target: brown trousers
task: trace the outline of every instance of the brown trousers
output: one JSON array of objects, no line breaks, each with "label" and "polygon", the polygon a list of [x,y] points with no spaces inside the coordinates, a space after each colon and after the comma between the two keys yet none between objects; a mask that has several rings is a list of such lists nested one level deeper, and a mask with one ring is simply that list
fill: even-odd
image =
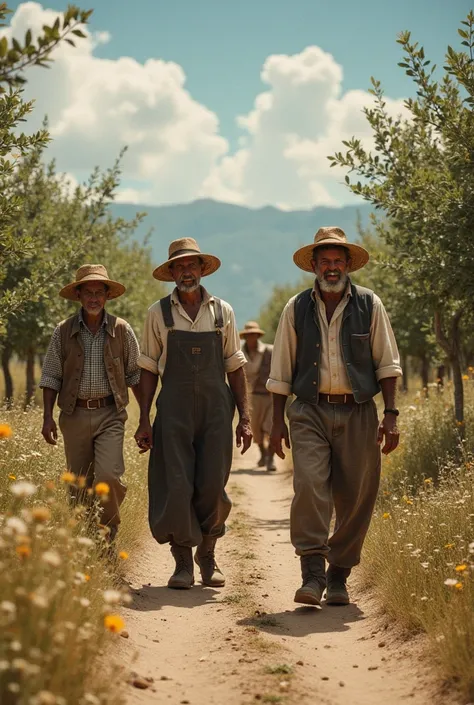
[{"label": "brown trousers", "polygon": [[[296,399],[288,409],[294,466],[294,497],[291,509],[291,539],[298,555],[323,554],[330,564],[351,569],[360,562],[361,549],[369,526],[379,486],[381,461],[377,437],[378,421],[375,403],[371,401],[361,404],[346,405],[323,402],[316,406]],[[330,523],[334,508],[336,520],[334,532],[329,539]]]},{"label": "brown trousers", "polygon": [[71,415],[60,412],[59,425],[64,439],[67,468],[76,475],[86,477],[86,487],[93,487],[100,482],[108,483],[110,490],[108,499],[102,503],[103,508],[101,523],[111,527],[117,527],[120,522],[119,508],[124,498],[127,489],[121,480],[125,470],[123,454],[124,426],[127,419],[127,411],[117,412],[116,405],[91,410],[77,407]]},{"label": "brown trousers", "polygon": [[272,398],[271,394],[251,394],[251,422],[253,441],[259,445],[263,444],[265,437],[270,435],[272,423]]}]

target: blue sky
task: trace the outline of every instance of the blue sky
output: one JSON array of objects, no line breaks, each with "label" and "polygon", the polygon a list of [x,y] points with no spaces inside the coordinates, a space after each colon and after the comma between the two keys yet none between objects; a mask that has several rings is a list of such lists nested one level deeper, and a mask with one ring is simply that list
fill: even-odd
[{"label": "blue sky", "polygon": [[[235,2],[224,0],[175,0],[168,2],[161,0],[96,0],[90,30],[110,32],[110,41],[93,48],[93,57],[114,60],[130,56],[143,65],[148,59],[160,59],[180,65],[186,77],[185,88],[195,101],[213,113],[217,117],[219,137],[227,141],[227,154],[234,154],[239,146],[238,140],[246,131],[237,125],[236,118],[252,111],[256,97],[268,88],[261,80],[262,68],[268,57],[282,54],[287,56],[300,55],[307,47],[315,46],[334,57],[334,62],[343,69],[339,91],[367,90],[371,74],[381,80],[389,97],[397,101],[413,92],[413,85],[397,65],[401,58],[400,47],[396,43],[397,32],[408,28],[425,47],[427,55],[440,63],[448,43],[458,45],[457,28],[471,7],[463,0],[399,0],[395,2],[368,0],[353,1],[293,0],[242,0]],[[66,2],[51,1],[43,4],[43,8],[64,9]],[[141,180],[130,173],[127,183],[134,183]],[[15,9],[23,3],[10,2],[10,8]],[[262,194],[260,201],[272,199]],[[305,106],[294,105],[295,112]],[[327,198],[335,198],[332,191]]]}]

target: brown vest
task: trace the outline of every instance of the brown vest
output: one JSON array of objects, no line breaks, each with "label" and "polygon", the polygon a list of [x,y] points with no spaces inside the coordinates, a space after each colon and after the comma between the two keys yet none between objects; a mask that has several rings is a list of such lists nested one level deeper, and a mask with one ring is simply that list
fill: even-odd
[{"label": "brown vest", "polygon": [[[84,363],[84,350],[79,333],[80,329],[79,313],[60,323],[61,347],[63,374],[62,384],[58,399],[58,407],[67,414],[72,414],[76,404]],[[104,346],[104,360],[106,372],[118,412],[122,410],[128,403],[129,398],[125,378],[125,371],[128,362],[127,357],[128,347],[125,343],[127,327],[126,321],[107,313],[108,318]]]},{"label": "brown vest", "polygon": [[263,353],[258,375],[253,387],[252,392],[253,394],[264,395],[269,395],[266,384],[270,375],[272,352],[271,348],[266,345]]}]

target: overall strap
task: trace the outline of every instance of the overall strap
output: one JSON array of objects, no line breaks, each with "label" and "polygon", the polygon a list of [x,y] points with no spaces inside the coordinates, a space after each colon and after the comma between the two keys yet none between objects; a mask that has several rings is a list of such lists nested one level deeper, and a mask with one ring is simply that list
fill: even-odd
[{"label": "overall strap", "polygon": [[215,324],[216,329],[220,329],[224,327],[223,310],[222,303],[220,299],[214,296],[214,302]]},{"label": "overall strap", "polygon": [[163,316],[164,321],[166,328],[170,329],[174,329],[174,322],[172,312],[171,295],[170,295],[160,300],[160,304]]}]

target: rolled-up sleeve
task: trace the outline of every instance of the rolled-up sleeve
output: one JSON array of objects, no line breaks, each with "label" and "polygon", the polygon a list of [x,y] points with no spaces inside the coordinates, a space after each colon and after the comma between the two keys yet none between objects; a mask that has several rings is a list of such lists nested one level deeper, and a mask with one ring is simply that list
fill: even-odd
[{"label": "rolled-up sleeve", "polygon": [[144,327],[141,344],[141,351],[138,360],[138,366],[155,374],[158,375],[158,363],[163,351],[163,347],[158,322],[158,317],[156,309],[153,305],[148,311]]},{"label": "rolled-up sleeve", "polygon": [[224,342],[223,348],[225,372],[228,373],[236,371],[245,365],[247,361],[244,354],[241,349],[240,339],[233,309],[229,308],[226,309],[226,315],[227,321],[225,321]]},{"label": "rolled-up sleeve", "polygon": [[272,357],[270,376],[266,385],[268,390],[273,393],[288,396],[292,395],[292,387],[293,375],[296,363],[297,338],[294,321],[294,308],[295,296],[286,305],[281,315],[274,343]]},{"label": "rolled-up sleeve", "polygon": [[44,359],[39,388],[48,388],[59,392],[62,386],[63,372],[61,349],[61,342],[60,327],[56,326],[52,336]]},{"label": "rolled-up sleeve", "polygon": [[377,381],[385,378],[392,377],[399,377],[403,375],[398,348],[391,324],[388,315],[382,302],[378,296],[374,295],[374,302],[371,325],[371,339],[372,355],[375,367]]},{"label": "rolled-up sleeve", "polygon": [[126,346],[127,344],[127,367],[125,371],[126,386],[131,387],[135,386],[139,383],[140,377],[140,369],[138,365],[138,361],[140,352],[138,342],[134,332],[130,325],[127,325]]}]

